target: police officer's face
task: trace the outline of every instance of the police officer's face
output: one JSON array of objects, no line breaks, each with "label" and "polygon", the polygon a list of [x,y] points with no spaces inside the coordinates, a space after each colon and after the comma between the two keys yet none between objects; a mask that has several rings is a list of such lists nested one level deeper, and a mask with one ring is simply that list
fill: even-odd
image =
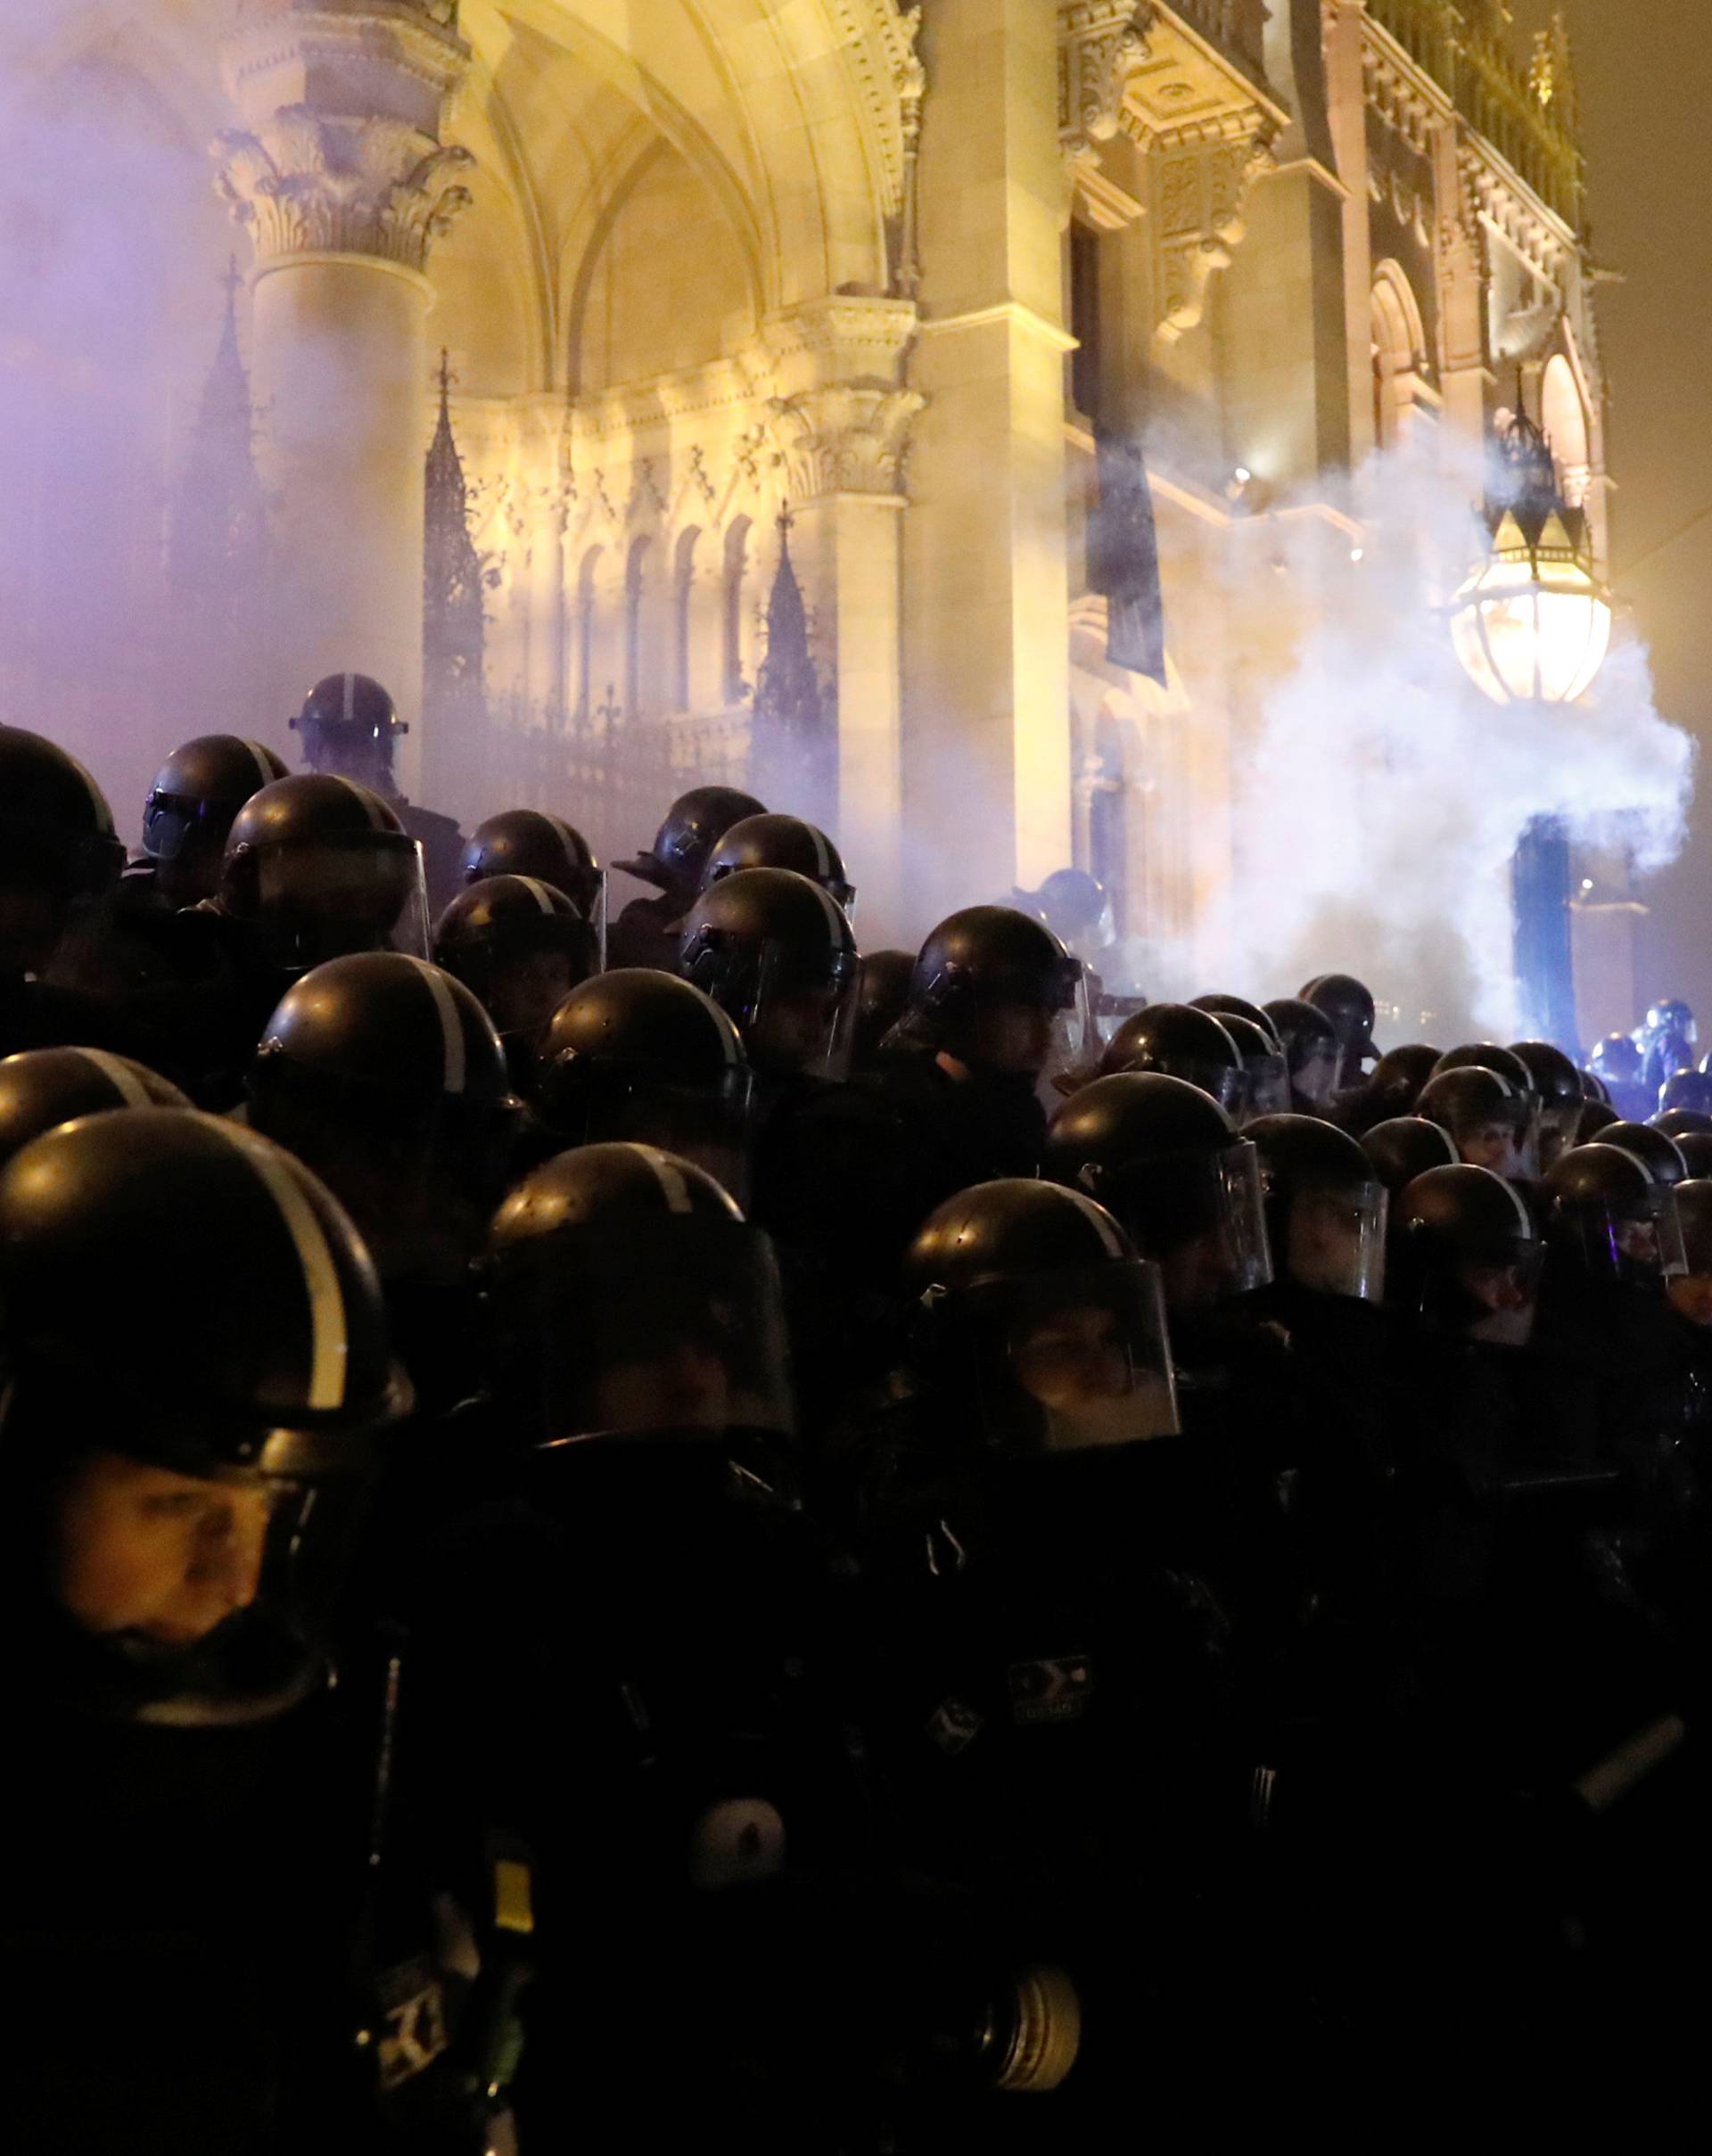
[{"label": "police officer's face", "polygon": [[731,1380],[724,1358],[714,1349],[689,1337],[664,1345],[646,1356],[608,1363],[599,1376],[597,1397],[597,1428],[612,1431],[664,1429],[724,1429],[734,1420]]},{"label": "police officer's face", "polygon": [[564,999],[579,984],[580,972],[566,953],[543,951],[515,959],[496,968],[487,1000],[490,1015],[499,1032],[533,1036],[543,1030]]},{"label": "police officer's face", "polygon": [[1580,1122],[1580,1108],[1549,1110],[1542,1115],[1539,1131],[1539,1163],[1542,1174],[1548,1173],[1563,1153],[1574,1144]]},{"label": "police officer's face", "polygon": [[1288,1267],[1290,1277],[1301,1287],[1319,1292],[1352,1295],[1360,1286],[1362,1214],[1354,1205],[1329,1192],[1304,1191],[1294,1197],[1288,1211]]},{"label": "police officer's face", "polygon": [[226,1618],[252,1603],[258,1592],[268,1518],[268,1500],[261,1490],[186,1476],[103,1451],[89,1455],[59,1494],[56,1593],[61,1605],[83,1629],[96,1635],[127,1633],[160,1648],[185,1648],[205,1640]]},{"label": "police officer's face", "polygon": [[1033,1004],[999,1004],[982,1009],[975,1017],[972,1055],[967,1059],[987,1070],[1038,1079],[1050,1057],[1054,1031],[1054,1015]]},{"label": "police officer's face", "polygon": [[1336,1090],[1338,1073],[1338,1060],[1335,1050],[1326,1048],[1315,1051],[1293,1075],[1292,1084],[1296,1093],[1313,1106],[1322,1106],[1329,1100]]},{"label": "police officer's face", "polygon": [[1531,1336],[1535,1313],[1535,1291],[1530,1276],[1519,1265],[1486,1265],[1469,1263],[1458,1269],[1458,1281],[1484,1313],[1469,1325],[1469,1337],[1490,1343],[1514,1345],[1525,1345]]},{"label": "police officer's face", "polygon": [[765,994],[745,1032],[745,1043],[753,1061],[760,1067],[778,1073],[794,1073],[807,1069],[824,1059],[830,1041],[837,1002],[836,991],[830,988]]},{"label": "police officer's face", "polygon": [[1131,1362],[1113,1311],[1097,1306],[1061,1310],[1033,1327],[1013,1348],[1012,1362],[1018,1380],[1029,1395],[1050,1409],[1069,1409],[1126,1395],[1132,1385]]},{"label": "police officer's face", "polygon": [[1454,1140],[1462,1161],[1509,1178],[1521,1172],[1516,1131],[1510,1124],[1500,1121],[1464,1126],[1454,1132]]}]

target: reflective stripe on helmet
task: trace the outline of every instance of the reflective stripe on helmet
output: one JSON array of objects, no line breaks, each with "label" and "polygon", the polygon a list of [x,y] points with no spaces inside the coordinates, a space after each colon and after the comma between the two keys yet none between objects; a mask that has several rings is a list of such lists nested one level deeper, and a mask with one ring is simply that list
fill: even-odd
[{"label": "reflective stripe on helmet", "polygon": [[1079,1193],[1074,1193],[1080,1199],[1086,1215],[1099,1236],[1107,1256],[1117,1259],[1128,1256],[1124,1238],[1115,1223],[1104,1207],[1096,1201]]},{"label": "reflective stripe on helmet", "polygon": [[353,724],[355,720],[356,683],[358,677],[353,672],[346,671],[342,677],[342,696],[343,700],[342,719],[346,725]]},{"label": "reflective stripe on helmet", "polygon": [[826,913],[828,926],[832,931],[835,948],[843,949],[848,926],[844,914],[835,900],[819,885],[809,880]]},{"label": "reflective stripe on helmet", "polygon": [[247,737],[241,737],[244,747],[250,753],[255,764],[259,777],[259,784],[263,786],[274,782],[274,774],[266,752],[259,743]]},{"label": "reflective stripe on helmet", "polygon": [[814,848],[818,871],[820,876],[825,876],[832,874],[832,861],[829,845],[823,833],[812,824],[807,826]]},{"label": "reflective stripe on helmet", "polygon": [[443,1091],[461,1095],[466,1088],[466,1048],[461,1016],[446,975],[439,968],[422,959],[413,959],[432,996],[442,1035],[443,1057]]},{"label": "reflective stripe on helmet", "polygon": [[335,779],[350,792],[360,802],[371,827],[376,829],[385,828],[385,817],[384,811],[377,797],[369,790],[342,774],[328,773],[323,775]]},{"label": "reflective stripe on helmet", "polygon": [[639,1146],[636,1149],[646,1157],[655,1176],[667,1202],[668,1210],[674,1214],[689,1214],[694,1209],[690,1189],[678,1164],[670,1156],[652,1147]]},{"label": "reflective stripe on helmet", "polygon": [[123,1058],[98,1049],[84,1049],[76,1051],[86,1062],[93,1066],[113,1088],[127,1107],[147,1107],[152,1105],[152,1097]]},{"label": "reflective stripe on helmet", "polygon": [[302,1275],[310,1321],[309,1374],[305,1407],[317,1411],[336,1410],[344,1404],[347,1378],[348,1328],[343,1294],[329,1244],[316,1211],[296,1182],[296,1172],[266,1139],[209,1118],[211,1126],[247,1158],[268,1191],[292,1240]]},{"label": "reflective stripe on helmet", "polygon": [[517,880],[524,885],[531,893],[541,913],[550,916],[556,912],[553,890],[539,879],[527,876],[519,876]]}]

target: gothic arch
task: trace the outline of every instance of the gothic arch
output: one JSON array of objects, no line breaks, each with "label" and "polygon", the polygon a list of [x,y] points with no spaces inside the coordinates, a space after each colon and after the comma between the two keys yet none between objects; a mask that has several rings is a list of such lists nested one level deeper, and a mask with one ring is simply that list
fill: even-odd
[{"label": "gothic arch", "polygon": [[1375,267],[1370,300],[1375,441],[1380,448],[1395,447],[1406,433],[1426,362],[1426,337],[1420,309],[1406,274],[1395,260],[1384,260]]}]

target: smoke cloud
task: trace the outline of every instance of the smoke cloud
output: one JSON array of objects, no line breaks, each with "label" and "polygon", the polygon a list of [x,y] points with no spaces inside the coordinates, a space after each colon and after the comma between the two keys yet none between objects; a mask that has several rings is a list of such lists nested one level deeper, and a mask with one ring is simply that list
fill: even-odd
[{"label": "smoke cloud", "polygon": [[1473,453],[1459,458],[1441,443],[1374,457],[1336,502],[1356,529],[1291,504],[1233,537],[1231,606],[1242,639],[1269,659],[1255,728],[1236,756],[1236,878],[1212,938],[1223,985],[1260,995],[1288,993],[1318,971],[1353,971],[1396,1012],[1393,1038],[1514,1037],[1510,861],[1528,823],[1538,816],[1563,817],[1576,841],[1626,851],[1641,874],[1666,864],[1682,845],[1691,786],[1693,744],[1656,711],[1646,649],[1623,630],[1587,701],[1573,709],[1494,705],[1465,678],[1451,645],[1446,604],[1487,541],[1469,507],[1485,483]]}]

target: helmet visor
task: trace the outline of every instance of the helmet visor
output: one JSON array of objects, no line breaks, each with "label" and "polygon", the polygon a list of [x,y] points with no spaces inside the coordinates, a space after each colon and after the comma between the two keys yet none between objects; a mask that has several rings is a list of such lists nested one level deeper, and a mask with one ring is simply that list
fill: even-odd
[{"label": "helmet visor", "polygon": [[1242,1140],[1209,1152],[1165,1154],[1139,1161],[1114,1175],[1097,1174],[1090,1180],[1091,1193],[1114,1210],[1142,1253],[1160,1265],[1167,1306],[1174,1310],[1206,1307],[1267,1284],[1274,1277],[1267,1235],[1259,1156],[1253,1144]]},{"label": "helmet visor", "polygon": [[341,955],[390,950],[424,959],[430,954],[430,925],[421,847],[403,834],[371,832],[262,847],[256,854],[256,899],[262,932],[279,964],[304,969]]},{"label": "helmet visor", "polygon": [[190,1474],[98,1449],[83,1456],[48,1494],[47,1584],[65,1688],[78,1704],[110,1716],[152,1724],[213,1725],[267,1719],[304,1697],[326,1669],[330,1610],[348,1568],[366,1479],[349,1474],[319,1479],[262,1471]]},{"label": "helmet visor", "polygon": [[1087,972],[1078,965],[1074,983],[1066,981],[1066,1002],[1051,1014],[1046,1058],[1040,1074],[1040,1087],[1049,1108],[1056,1107],[1065,1090],[1057,1081],[1083,1082],[1099,1055],[1100,1046]]},{"label": "helmet visor", "polygon": [[763,1233],[734,1220],[678,1217],[627,1226],[621,1236],[593,1231],[566,1233],[536,1256],[533,1280],[523,1291],[528,1337],[514,1370],[532,1371],[538,1397],[524,1404],[542,1443],[552,1444],[594,1437],[694,1433],[714,1441],[742,1432],[788,1437],[794,1420],[781,1290],[770,1244]]},{"label": "helmet visor", "polygon": [[854,957],[841,952],[819,966],[805,966],[800,955],[780,942],[769,942],[737,992],[738,1008],[716,987],[712,992],[740,1027],[752,1064],[763,1072],[840,1081],[848,1075],[859,1010],[859,965]]},{"label": "helmet visor", "polygon": [[1002,1359],[982,1401],[990,1435],[1003,1449],[1051,1454],[1129,1444],[1180,1430],[1160,1277],[1152,1264],[1130,1263],[1023,1282],[1009,1289]]},{"label": "helmet visor", "polygon": [[1289,1112],[1292,1104],[1288,1064],[1284,1055],[1280,1052],[1244,1058],[1244,1097],[1240,1121]]},{"label": "helmet visor", "polygon": [[1323,1107],[1333,1099],[1338,1086],[1339,1066],[1337,1049],[1333,1045],[1316,1043],[1302,1064],[1290,1074],[1294,1094],[1314,1108]]},{"label": "helmet visor", "polygon": [[1369,1301],[1380,1300],[1384,1284],[1387,1194],[1383,1185],[1374,1182],[1355,1189],[1302,1188],[1289,1193],[1285,1230],[1284,1271],[1294,1283],[1310,1290]]},{"label": "helmet visor", "polygon": [[703,1086],[671,1082],[657,1067],[600,1063],[572,1057],[550,1073],[545,1090],[546,1104],[556,1128],[572,1145],[614,1141],[643,1142],[687,1160],[711,1173],[742,1207],[747,1206],[753,1123],[753,1076],[746,1067],[731,1067]]},{"label": "helmet visor", "polygon": [[1675,1189],[1654,1184],[1645,1198],[1618,1208],[1595,1200],[1580,1200],[1569,1214],[1573,1231],[1586,1268],[1597,1277],[1642,1283],[1682,1276],[1688,1269]]}]

